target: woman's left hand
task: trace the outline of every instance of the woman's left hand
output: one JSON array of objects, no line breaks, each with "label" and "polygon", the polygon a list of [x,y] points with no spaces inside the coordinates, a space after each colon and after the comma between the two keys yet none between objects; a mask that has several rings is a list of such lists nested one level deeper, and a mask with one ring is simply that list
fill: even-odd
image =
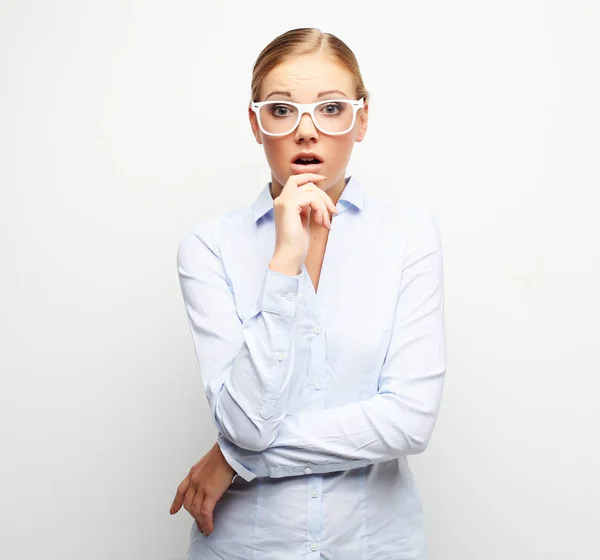
[{"label": "woman's left hand", "polygon": [[176,495],[170,511],[171,514],[177,513],[183,504],[185,508],[194,518],[201,532],[208,536],[213,530],[213,511],[216,504],[223,494],[231,484],[235,471],[226,461],[217,443],[216,442],[209,452],[197,463],[191,468],[190,472],[178,487]]}]

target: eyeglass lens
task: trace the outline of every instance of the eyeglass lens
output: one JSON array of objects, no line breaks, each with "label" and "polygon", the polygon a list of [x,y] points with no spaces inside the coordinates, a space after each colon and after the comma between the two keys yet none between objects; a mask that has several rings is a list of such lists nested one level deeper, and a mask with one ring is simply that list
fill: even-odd
[{"label": "eyeglass lens", "polygon": [[[341,101],[329,102],[326,101],[316,106],[314,111],[316,123],[324,132],[329,133],[343,132],[349,129],[352,124],[353,116],[353,108],[350,103]],[[266,132],[274,134],[282,134],[292,132],[298,121],[298,109],[292,105],[283,102],[263,105],[260,110],[260,119],[262,126]]]}]

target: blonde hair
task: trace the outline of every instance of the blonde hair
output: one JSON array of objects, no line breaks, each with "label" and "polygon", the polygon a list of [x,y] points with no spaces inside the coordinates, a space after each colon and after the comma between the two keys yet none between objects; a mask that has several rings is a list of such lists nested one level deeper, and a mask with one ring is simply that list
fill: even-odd
[{"label": "blonde hair", "polygon": [[251,90],[251,101],[259,102],[261,84],[268,73],[279,64],[285,61],[288,57],[306,54],[322,53],[330,56],[345,67],[354,75],[356,84],[356,99],[364,98],[367,103],[369,94],[364,84],[357,60],[353,52],[344,42],[334,35],[329,33],[324,33],[315,28],[296,28],[288,31],[278,36],[262,50],[255,62],[252,73]]}]

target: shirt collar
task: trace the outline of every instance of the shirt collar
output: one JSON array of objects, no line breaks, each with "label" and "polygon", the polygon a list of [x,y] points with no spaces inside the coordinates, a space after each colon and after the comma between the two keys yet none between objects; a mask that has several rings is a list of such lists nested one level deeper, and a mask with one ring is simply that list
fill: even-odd
[{"label": "shirt collar", "polygon": [[[352,176],[346,177],[346,185],[338,201],[337,207],[341,214],[348,206],[353,206],[360,210],[363,208],[365,195],[363,188],[357,179]],[[273,199],[271,195],[271,182],[268,182],[263,188],[253,205],[253,217],[255,222],[267,214],[272,214],[273,206]]]}]

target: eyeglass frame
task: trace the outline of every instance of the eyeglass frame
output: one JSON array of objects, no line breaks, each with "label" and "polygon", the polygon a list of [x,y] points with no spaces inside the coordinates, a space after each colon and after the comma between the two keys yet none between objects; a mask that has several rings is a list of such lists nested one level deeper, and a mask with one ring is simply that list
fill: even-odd
[{"label": "eyeglass frame", "polygon": [[[364,97],[358,100],[340,99],[328,99],[312,103],[298,103],[290,101],[278,100],[271,100],[260,102],[251,102],[251,108],[257,116],[257,120],[260,128],[263,133],[270,136],[274,136],[278,137],[288,135],[295,131],[300,123],[302,117],[305,113],[309,114],[315,127],[324,134],[329,135],[338,135],[347,134],[353,127],[356,121],[356,116],[359,109],[364,107]],[[345,102],[351,105],[353,109],[352,123],[347,130],[340,132],[326,132],[317,124],[314,113],[317,106],[326,103],[334,103],[337,102]],[[266,131],[261,124],[260,111],[261,107],[271,104],[278,104],[278,103],[295,106],[298,110],[298,114],[297,121],[289,132],[281,133],[271,133]]]}]

